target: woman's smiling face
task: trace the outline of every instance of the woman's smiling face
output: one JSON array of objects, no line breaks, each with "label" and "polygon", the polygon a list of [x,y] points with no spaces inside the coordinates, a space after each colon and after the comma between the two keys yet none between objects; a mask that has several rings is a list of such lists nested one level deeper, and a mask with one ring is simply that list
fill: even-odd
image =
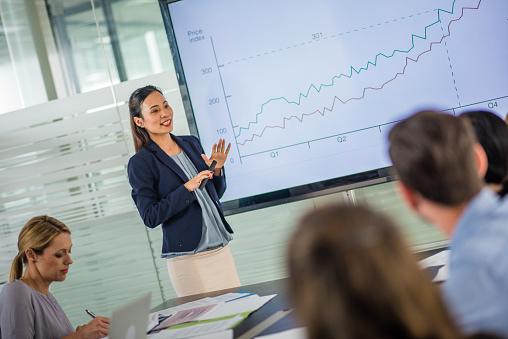
[{"label": "woman's smiling face", "polygon": [[146,129],[152,139],[155,135],[166,134],[173,131],[173,111],[162,94],[156,91],[154,91],[146,97],[141,107],[141,111],[143,119],[135,118],[135,123],[139,126]]}]

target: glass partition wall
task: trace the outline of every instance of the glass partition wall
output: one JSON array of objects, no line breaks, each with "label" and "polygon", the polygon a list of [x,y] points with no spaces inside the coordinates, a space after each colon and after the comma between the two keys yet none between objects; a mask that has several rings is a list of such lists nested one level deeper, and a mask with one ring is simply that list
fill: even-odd
[{"label": "glass partition wall", "polygon": [[[169,281],[164,260],[160,258],[161,229],[148,230],[143,224],[131,199],[126,172],[127,161],[134,153],[128,118],[127,99],[134,89],[149,84],[160,86],[175,112],[175,134],[185,134],[189,132],[158,4],[152,0],[56,0],[36,1],[13,0],[0,3],[0,193],[0,289],[7,281],[11,262],[17,252],[16,243],[20,228],[33,216],[45,214],[55,217],[66,223],[72,231],[74,263],[65,282],[52,284],[52,291],[75,326],[88,322],[84,308],[109,317],[111,310],[148,290],[152,291],[152,307],[175,296]],[[407,211],[397,196],[392,183],[378,185],[239,214],[227,216],[235,232],[231,246],[242,283],[247,284],[286,277],[285,254],[287,240],[298,217],[307,210],[334,200],[349,203],[368,204],[396,217],[412,245],[419,249],[443,245],[443,238],[432,228]]]}]

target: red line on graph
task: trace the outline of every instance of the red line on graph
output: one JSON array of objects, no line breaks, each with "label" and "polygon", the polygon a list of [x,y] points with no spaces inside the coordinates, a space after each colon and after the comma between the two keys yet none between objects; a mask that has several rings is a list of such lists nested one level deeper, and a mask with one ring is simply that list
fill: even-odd
[{"label": "red line on graph", "polygon": [[354,98],[350,98],[346,100],[343,100],[336,96],[334,96],[333,102],[331,108],[324,107],[322,111],[318,110],[311,113],[303,113],[300,117],[295,115],[288,117],[284,117],[282,126],[265,126],[260,134],[253,134],[251,139],[247,139],[237,145],[245,145],[245,143],[249,141],[253,141],[254,137],[261,137],[268,128],[278,128],[285,129],[285,122],[295,117],[299,122],[303,122],[303,118],[306,116],[310,116],[318,113],[323,117],[326,111],[332,112],[337,101],[344,104],[352,100],[360,100],[364,98],[367,90],[378,90],[382,89],[385,85],[396,79],[399,75],[403,75],[410,59],[414,63],[418,62],[419,58],[423,55],[431,51],[433,45],[441,44],[445,37],[450,36],[450,26],[452,22],[460,20],[464,14],[464,10],[467,9],[473,10],[478,9],[482,0],[479,0],[477,7],[464,7],[459,18],[451,20],[448,25],[448,34],[442,36],[439,42],[431,42],[429,49],[425,51],[420,54],[414,59],[406,56],[406,61],[402,71],[397,73],[394,77],[390,79],[377,88],[369,87],[364,88],[362,96]]}]

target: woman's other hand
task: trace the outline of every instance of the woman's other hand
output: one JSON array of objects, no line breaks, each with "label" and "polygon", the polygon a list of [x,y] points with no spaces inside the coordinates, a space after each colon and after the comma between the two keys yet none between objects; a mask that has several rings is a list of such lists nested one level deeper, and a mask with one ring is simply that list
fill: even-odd
[{"label": "woman's other hand", "polygon": [[102,338],[108,335],[110,322],[110,319],[105,317],[96,317],[87,324],[82,326],[78,326],[75,334],[77,334],[79,338],[94,339]]},{"label": "woman's other hand", "polygon": [[199,173],[194,177],[186,183],[184,185],[187,189],[187,190],[191,192],[198,188],[203,180],[206,178],[211,179],[213,178],[213,172],[208,170],[206,170]]}]

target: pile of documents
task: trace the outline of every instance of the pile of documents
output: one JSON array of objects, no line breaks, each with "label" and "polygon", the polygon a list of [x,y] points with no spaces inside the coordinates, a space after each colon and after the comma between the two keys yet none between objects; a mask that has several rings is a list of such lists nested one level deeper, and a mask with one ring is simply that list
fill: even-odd
[{"label": "pile of documents", "polygon": [[[218,334],[234,327],[251,313],[258,309],[276,296],[272,295],[260,297],[259,295],[242,290],[237,292],[230,293],[211,298],[205,298],[160,311],[151,313],[149,317],[148,331],[150,339],[177,338],[190,338],[213,334],[214,333]],[[233,331],[229,331],[231,338]]]}]

